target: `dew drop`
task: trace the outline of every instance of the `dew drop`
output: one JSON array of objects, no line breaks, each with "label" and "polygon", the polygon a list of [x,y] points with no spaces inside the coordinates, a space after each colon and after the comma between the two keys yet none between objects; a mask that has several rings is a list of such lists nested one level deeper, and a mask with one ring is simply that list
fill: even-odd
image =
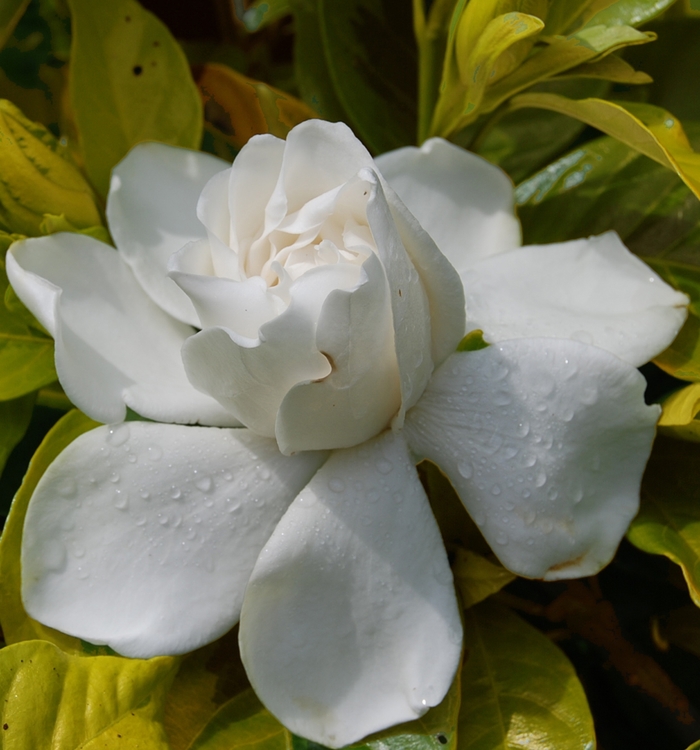
[{"label": "dew drop", "polygon": [[195,486],[202,492],[207,493],[212,489],[213,483],[211,477],[207,476],[202,477],[195,482]]},{"label": "dew drop", "polygon": [[113,500],[114,507],[120,510],[126,509],[128,505],[128,493],[124,492],[120,490],[116,490]]},{"label": "dew drop", "polygon": [[479,526],[484,526],[486,519],[486,517],[483,511],[477,510],[472,513],[472,517],[475,523]]},{"label": "dew drop", "polygon": [[115,472],[112,472],[110,476],[110,482],[115,483],[113,484],[119,483],[121,478],[119,473]]},{"label": "dew drop", "polygon": [[78,544],[73,544],[73,556],[79,559],[84,557],[86,552],[85,548]]},{"label": "dew drop", "polygon": [[533,524],[536,518],[536,513],[534,509],[527,509],[523,515],[523,518],[525,525],[529,526]]},{"label": "dew drop", "polygon": [[369,502],[373,504],[377,503],[380,497],[380,493],[375,490],[370,490],[367,494],[367,498]]},{"label": "dew drop", "polygon": [[185,535],[187,540],[191,540],[190,541],[195,539],[197,535],[195,530],[191,527],[187,530],[187,531]]},{"label": "dew drop", "polygon": [[501,531],[499,531],[496,535],[496,539],[495,539],[498,544],[503,545],[507,544],[508,540],[508,536],[505,532]]},{"label": "dew drop", "polygon": [[334,478],[329,481],[329,488],[334,492],[339,493],[344,491],[346,486],[344,482],[338,478]]},{"label": "dew drop", "polygon": [[159,461],[163,455],[163,449],[156,445],[150,445],[147,450],[149,459],[155,462]]},{"label": "dew drop", "polygon": [[77,493],[77,484],[75,480],[70,477],[65,478],[67,479],[62,480],[57,489],[59,495],[65,498],[73,498]]},{"label": "dew drop", "polygon": [[512,400],[510,394],[506,391],[500,391],[495,394],[493,399],[493,403],[497,406],[506,406],[511,404]]},{"label": "dew drop", "polygon": [[495,496],[499,496],[500,495],[502,491],[500,485],[496,484],[494,484],[491,489],[491,494]]},{"label": "dew drop", "polygon": [[130,428],[128,424],[123,423],[109,428],[107,438],[106,437],[107,442],[116,447],[122,446],[130,438]]},{"label": "dew drop", "polygon": [[539,488],[543,486],[547,481],[547,477],[546,473],[542,472],[539,472],[536,477],[535,480],[535,486]]},{"label": "dew drop", "polygon": [[393,466],[391,462],[385,459],[381,459],[376,462],[376,467],[378,471],[382,474],[387,475],[392,472]]},{"label": "dew drop", "polygon": [[528,489],[524,489],[521,494],[523,498],[528,499],[531,495],[531,491]]},{"label": "dew drop", "polygon": [[258,473],[261,479],[265,481],[269,480],[271,476],[270,470],[265,466],[258,466]]},{"label": "dew drop", "polygon": [[89,573],[81,567],[77,567],[77,576],[80,580],[84,580],[88,578],[89,577]]},{"label": "dew drop", "polygon": [[233,477],[232,473],[227,471],[227,472],[224,473],[224,479],[228,482],[232,481]]},{"label": "dew drop", "polygon": [[584,496],[584,495],[583,491],[579,488],[574,494],[572,499],[574,504],[576,504],[580,503]]},{"label": "dew drop", "polygon": [[470,462],[463,461],[458,463],[458,472],[463,478],[468,479],[472,476],[473,472],[473,468]]},{"label": "dew drop", "polygon": [[139,516],[136,521],[136,525],[140,527],[144,526],[146,524],[147,520],[145,516]]},{"label": "dew drop", "polygon": [[147,500],[150,498],[150,492],[144,489],[142,489],[139,494],[142,499]]},{"label": "dew drop", "polygon": [[174,486],[171,489],[170,496],[171,498],[176,500],[180,498],[182,494],[181,490],[178,487]]},{"label": "dew drop", "polygon": [[516,504],[510,500],[506,502],[505,503],[505,508],[509,511],[515,510]]}]

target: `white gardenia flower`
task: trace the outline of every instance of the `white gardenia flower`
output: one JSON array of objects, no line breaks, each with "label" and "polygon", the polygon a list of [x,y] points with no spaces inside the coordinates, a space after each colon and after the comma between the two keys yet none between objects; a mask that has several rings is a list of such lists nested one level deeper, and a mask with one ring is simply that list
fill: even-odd
[{"label": "white gardenia flower", "polygon": [[[271,136],[254,137],[230,167],[214,157],[151,143],[136,147],[115,170],[106,211],[117,251],[84,235],[62,234],[15,243],[7,257],[8,274],[17,293],[55,338],[57,371],[70,400],[105,425],[79,437],[48,467],[27,510],[22,552],[23,598],[28,614],[53,627],[135,658],[187,652],[217,638],[239,621],[241,652],[251,683],[266,706],[293,732],[337,748],[383,728],[418,717],[444,697],[460,660],[461,626],[448,560],[414,463],[428,457],[446,474],[503,564],[520,575],[551,580],[593,574],[609,561],[636,510],[641,476],[651,447],[659,408],[644,406],[642,377],[635,368],[668,346],[685,320],[687,301],[627,251],[615,234],[549,246],[522,248],[508,178],[485,161],[437,138],[374,160],[344,125],[313,121],[297,126],[284,142]],[[482,329],[490,346],[477,352],[455,351],[466,330]],[[127,407],[155,422],[124,422]]]}]

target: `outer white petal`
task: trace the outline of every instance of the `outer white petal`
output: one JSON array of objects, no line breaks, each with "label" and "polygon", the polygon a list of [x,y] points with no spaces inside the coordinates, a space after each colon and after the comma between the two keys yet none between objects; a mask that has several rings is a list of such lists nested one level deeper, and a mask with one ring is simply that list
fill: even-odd
[{"label": "outer white petal", "polygon": [[607,350],[635,366],[643,365],[672,342],[686,318],[688,298],[668,285],[641,260],[628,251],[614,231],[600,236],[557,244],[524,247],[484,261],[463,274],[466,298],[468,327],[482,329],[487,340],[493,342],[517,338],[546,337],[575,339]]},{"label": "outer white petal", "polygon": [[389,152],[377,158],[376,162],[383,175],[411,212],[431,236],[460,274],[480,259],[509,250],[520,245],[520,227],[514,212],[513,186],[503,171],[481,158],[442,139],[434,138],[425,142],[420,148],[408,147]]},{"label": "outer white petal", "polygon": [[351,447],[368,439],[385,429],[400,407],[401,393],[397,361],[394,351],[394,335],[387,282],[379,259],[372,253],[363,265],[363,281],[352,291],[338,289],[330,293],[323,305],[316,331],[316,346],[328,359],[332,366],[332,372],[325,378],[295,385],[285,396],[278,411],[275,432],[282,453],[288,454],[301,450]]},{"label": "outer white petal", "polygon": [[384,184],[384,191],[404,246],[419,275],[428,299],[431,328],[431,350],[433,362],[438,366],[454,351],[465,333],[465,309],[463,284],[458,274],[425,230],[407,209],[390,186]]},{"label": "outer white petal", "polygon": [[189,299],[167,275],[167,261],[170,255],[188,242],[206,236],[206,231],[197,217],[197,203],[203,188],[212,177],[229,166],[226,162],[208,154],[177,148],[159,143],[138,144],[114,169],[107,204],[107,217],[111,233],[120,252],[132,269],[139,282],[155,302],[171,315],[181,321],[197,325],[197,319]]},{"label": "outer white petal", "polygon": [[260,555],[246,592],[241,619],[240,641],[242,657],[251,683],[266,706],[293,732],[334,748],[346,745],[371,732],[418,717],[442,699],[451,682],[460,657],[461,627],[451,576],[439,531],[402,438],[387,434],[353,449],[335,452],[291,506]]},{"label": "outer white petal", "polygon": [[71,444],[45,472],[32,498],[25,523],[22,553],[22,596],[27,611],[38,621],[94,643],[107,644],[123,655],[141,657],[188,652],[219,637],[237,622],[248,578],[259,553],[283,513],[323,460],[323,455],[309,453],[293,458],[282,457],[273,441],[255,436],[248,431],[133,422],[87,432]]},{"label": "outer white petal", "polygon": [[407,415],[406,430],[409,443],[419,458],[428,458],[440,467],[449,478],[466,507],[505,566],[523,576],[553,580],[594,574],[610,560],[638,508],[641,477],[651,448],[660,407],[643,405],[645,382],[640,373],[608,352],[573,341],[548,339],[513,340],[475,352],[454,354],[436,373],[418,405]]},{"label": "outer white petal", "polygon": [[430,307],[425,289],[403,243],[377,173],[366,168],[359,174],[362,179],[373,185],[367,204],[367,219],[377,246],[377,251],[387,276],[393,317],[395,348],[400,372],[402,402],[401,409],[396,419],[396,426],[400,428],[406,410],[415,404],[422,393],[433,370]]},{"label": "outer white petal", "polygon": [[6,257],[8,274],[16,293],[55,338],[57,372],[69,399],[97,421],[118,422],[125,418],[127,405],[143,416],[159,421],[194,422],[229,425],[239,423],[212,398],[195,390],[186,377],[180,354],[181,345],[194,332],[192,328],[171,318],[146,295],[116,250],[87,236],[64,233],[16,243]]}]

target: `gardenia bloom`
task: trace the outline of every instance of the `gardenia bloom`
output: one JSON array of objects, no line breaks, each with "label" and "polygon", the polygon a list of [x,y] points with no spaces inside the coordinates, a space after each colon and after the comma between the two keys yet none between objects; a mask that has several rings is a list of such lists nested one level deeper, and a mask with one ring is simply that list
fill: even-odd
[{"label": "gardenia bloom", "polygon": [[[85,413],[106,424],[75,440],[45,472],[28,509],[22,550],[23,598],[28,613],[45,624],[135,658],[187,652],[221,636],[240,619],[240,647],[249,679],[265,705],[293,732],[337,748],[382,728],[417,717],[444,698],[460,659],[461,625],[447,556],[414,464],[427,457],[442,469],[503,564],[520,575],[551,580],[593,574],[609,561],[638,506],[639,485],[660,409],[643,405],[644,380],[635,368],[667,347],[683,323],[687,301],[627,251],[615,234],[556,245],[521,247],[510,182],[496,167],[440,139],[373,159],[344,125],[312,121],[297,126],[284,142],[267,135],[253,138],[230,167],[211,156],[151,143],[136,147],[115,170],[106,211],[117,250],[83,235],[63,234],[16,243],[6,263],[14,289],[56,340],[56,369],[68,395]],[[476,352],[455,351],[466,331],[479,328],[491,345]],[[127,407],[154,422],[126,421]]]}]

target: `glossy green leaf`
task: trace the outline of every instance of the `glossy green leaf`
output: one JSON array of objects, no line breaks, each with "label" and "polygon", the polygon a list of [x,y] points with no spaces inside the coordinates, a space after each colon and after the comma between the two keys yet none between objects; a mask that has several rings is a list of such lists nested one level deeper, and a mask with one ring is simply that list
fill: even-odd
[{"label": "glossy green leaf", "polygon": [[700,197],[700,154],[694,152],[690,146],[686,134],[677,119],[666,111],[651,105],[628,103],[617,103],[600,99],[572,100],[552,94],[529,93],[517,96],[509,103],[512,108],[541,107],[574,117],[614,137],[677,173],[694,193]]},{"label": "glossy green leaf", "polygon": [[663,411],[658,424],[659,431],[663,434],[695,442],[700,442],[700,421],[697,417],[700,412],[700,383],[695,383],[674,392],[662,400]]},{"label": "glossy green leaf", "polygon": [[159,657],[147,661],[108,656],[82,657],[65,654],[52,643],[34,640],[12,645],[0,651],[0,722],[2,726],[2,746],[8,750],[27,750],[31,748],[53,750],[111,750],[130,747],[146,750],[170,750],[159,716],[165,694],[177,663],[173,657]]},{"label": "glossy green leaf", "polygon": [[66,415],[48,433],[32,459],[22,484],[13,502],[0,542],[0,622],[5,639],[8,644],[35,639],[40,639],[56,643],[64,652],[79,654],[84,652],[80,640],[65,635],[43,625],[30,618],[25,611],[21,601],[20,588],[21,579],[20,560],[22,531],[29,501],[39,480],[48,466],[66,446],[81,434],[98,425],[75,409]]},{"label": "glossy green leaf", "polygon": [[618,0],[553,0],[550,6],[546,21],[545,34],[550,35],[564,35],[576,30],[583,25],[594,15]]},{"label": "glossy green leaf", "polygon": [[468,608],[484,600],[501,589],[517,577],[499,564],[473,551],[458,548],[452,566],[455,584],[460,594],[464,608]]},{"label": "glossy green leaf", "polygon": [[641,85],[651,83],[652,79],[646,72],[636,70],[627,62],[617,55],[611,54],[601,59],[572,68],[563,73],[559,78],[579,77],[588,78],[597,78],[611,82],[632,85]]},{"label": "glossy green leaf", "polygon": [[335,93],[356,133],[374,153],[380,153],[403,146],[415,144],[417,137],[416,91],[417,87],[417,62],[410,4],[400,0],[387,0],[379,4],[372,0],[318,0],[318,19],[326,62]]},{"label": "glossy green leaf", "polygon": [[587,21],[587,26],[604,25],[626,25],[636,27],[646,23],[667,10],[677,0],[619,0],[608,7],[600,11]]},{"label": "glossy green leaf", "polygon": [[101,217],[92,191],[86,180],[68,158],[64,148],[46,128],[27,119],[18,108],[8,101],[0,100],[0,229],[26,235],[41,235],[40,226],[45,213],[64,214],[68,221],[81,228],[101,224]]},{"label": "glossy green leaf", "polygon": [[4,0],[0,5],[0,48],[2,48],[14,30],[18,22],[24,13],[31,0]]},{"label": "glossy green leaf", "polygon": [[326,60],[319,18],[318,0],[290,0],[295,20],[295,75],[303,100],[323,118],[332,121],[348,121],[348,117],[335,89]]},{"label": "glossy green leaf", "polygon": [[257,0],[248,6],[243,16],[243,21],[248,32],[255,32],[284,17],[292,12],[289,0]]},{"label": "glossy green leaf", "polygon": [[20,441],[28,428],[36,398],[35,392],[18,398],[0,402],[0,475],[12,450]]},{"label": "glossy green leaf", "polygon": [[465,647],[467,656],[462,671],[462,706],[459,719],[459,750],[553,750],[595,750],[595,740],[593,723],[584,692],[572,666],[564,654],[544,635],[507,609],[486,601],[465,611]]},{"label": "glossy green leaf", "polygon": [[628,533],[628,539],[639,548],[646,552],[664,555],[680,566],[695,605],[700,606],[700,483],[698,479],[698,466],[700,462],[700,445],[658,435],[642,483],[640,512],[632,523]]},{"label": "glossy green leaf", "polygon": [[112,0],[101,2],[90,0],[70,0],[73,37],[70,72],[70,89],[80,145],[87,172],[98,191],[106,196],[112,167],[138,142],[152,140],[195,149],[199,147],[202,134],[202,105],[183,52],[163,23],[133,0]]}]

